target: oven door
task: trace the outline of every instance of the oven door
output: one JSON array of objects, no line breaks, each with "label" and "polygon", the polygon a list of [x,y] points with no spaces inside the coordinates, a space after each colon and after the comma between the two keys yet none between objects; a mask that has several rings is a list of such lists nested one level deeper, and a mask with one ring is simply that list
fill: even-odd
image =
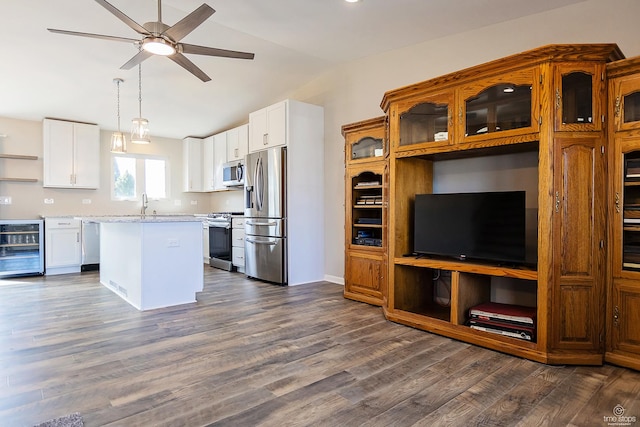
[{"label": "oven door", "polygon": [[211,266],[229,271],[232,271],[232,247],[231,224],[229,223],[224,224],[222,223],[209,222],[209,246],[210,264]]}]

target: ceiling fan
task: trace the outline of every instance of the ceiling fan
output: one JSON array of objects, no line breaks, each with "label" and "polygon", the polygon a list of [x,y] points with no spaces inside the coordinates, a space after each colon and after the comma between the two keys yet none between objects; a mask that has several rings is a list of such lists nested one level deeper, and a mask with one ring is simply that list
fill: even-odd
[{"label": "ceiling fan", "polygon": [[202,5],[171,27],[162,22],[161,0],[158,0],[158,20],[140,25],[111,4],[104,0],[94,0],[142,36],[142,39],[137,39],[90,33],[63,30],[48,28],[49,32],[78,36],[133,43],[141,48],[139,52],[119,68],[128,70],[145,60],[153,55],[161,55],[169,58],[204,82],[212,79],[200,69],[183,54],[193,54],[244,59],[253,59],[255,54],[182,43],[179,41],[191,32],[213,14],[215,10],[206,4]]}]

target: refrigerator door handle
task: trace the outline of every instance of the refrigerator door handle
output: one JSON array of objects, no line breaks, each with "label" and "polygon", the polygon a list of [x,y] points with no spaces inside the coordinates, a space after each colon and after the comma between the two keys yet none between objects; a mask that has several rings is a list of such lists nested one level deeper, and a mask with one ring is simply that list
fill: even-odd
[{"label": "refrigerator door handle", "polygon": [[264,197],[264,179],[263,170],[262,157],[259,157],[257,161],[255,175],[256,197],[256,205],[258,211],[262,211],[263,207]]},{"label": "refrigerator door handle", "polygon": [[278,243],[275,241],[260,241],[254,240],[248,237],[245,238],[246,242],[250,243],[266,245],[275,245]]},{"label": "refrigerator door handle", "polygon": [[257,222],[249,220],[244,223],[248,225],[261,226],[276,226],[277,224],[278,223],[274,221],[266,222]]}]

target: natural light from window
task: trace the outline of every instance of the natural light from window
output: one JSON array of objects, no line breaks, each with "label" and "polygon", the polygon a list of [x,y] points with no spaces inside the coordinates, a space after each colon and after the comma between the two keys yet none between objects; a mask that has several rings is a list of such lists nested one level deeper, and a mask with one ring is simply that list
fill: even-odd
[{"label": "natural light from window", "polygon": [[113,156],[112,195],[114,200],[131,200],[138,199],[144,191],[150,199],[162,199],[167,197],[167,163],[165,159],[145,158],[133,156]]}]

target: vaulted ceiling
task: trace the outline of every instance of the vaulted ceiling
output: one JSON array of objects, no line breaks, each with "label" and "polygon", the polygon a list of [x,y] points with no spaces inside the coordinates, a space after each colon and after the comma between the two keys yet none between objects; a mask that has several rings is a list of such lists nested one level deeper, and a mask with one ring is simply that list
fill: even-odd
[{"label": "vaulted ceiling", "polygon": [[[152,57],[142,63],[142,115],[150,120],[152,135],[175,138],[191,135],[204,136],[244,122],[249,112],[285,97],[289,91],[307,83],[334,67],[352,60],[576,3],[584,0],[365,0],[349,4],[343,0],[205,0],[217,12],[181,41],[186,43],[255,53],[255,60],[246,60],[188,55],[189,59],[211,77],[211,81],[204,83],[167,58]],[[0,3],[0,38],[2,42],[0,69],[0,116],[31,120],[52,117],[97,123],[104,129],[116,129],[116,77],[125,79],[120,88],[122,128],[128,131],[130,119],[138,115],[138,69],[120,69],[138,50],[135,44],[49,33],[46,28],[52,28],[138,39],[138,34],[93,0],[5,0]],[[111,4],[140,24],[157,20],[157,0],[108,0]],[[201,5],[203,0],[163,0],[162,21],[171,26]]]}]

